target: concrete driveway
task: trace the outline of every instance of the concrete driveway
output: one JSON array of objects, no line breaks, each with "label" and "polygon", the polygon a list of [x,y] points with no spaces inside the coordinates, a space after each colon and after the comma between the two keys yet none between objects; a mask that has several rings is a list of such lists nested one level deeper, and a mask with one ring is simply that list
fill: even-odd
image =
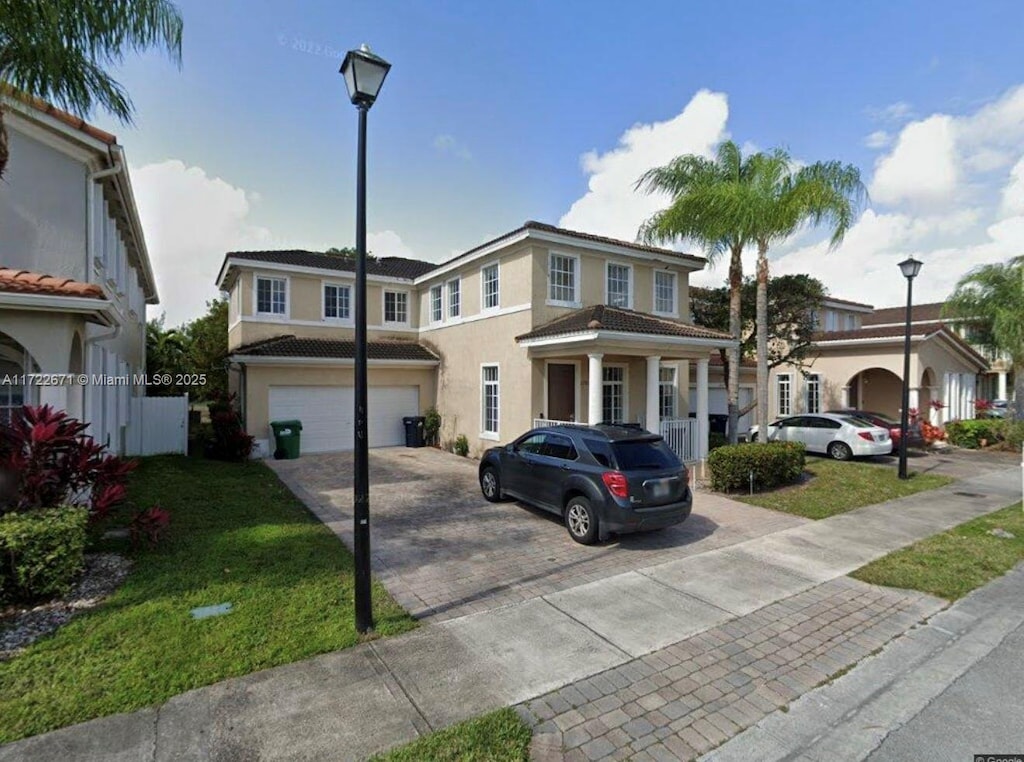
[{"label": "concrete driveway", "polygon": [[[951,447],[943,450],[908,450],[908,468],[911,472],[941,474],[958,479],[964,479],[1017,466],[1021,461],[1021,456],[1017,453],[988,450],[982,451]],[[862,462],[898,467],[898,455],[886,455],[863,459]]]},{"label": "concrete driveway", "polygon": [[[515,502],[492,504],[483,499],[477,481],[477,462],[431,448],[383,448],[370,452],[372,561],[374,572],[403,606],[416,617],[437,621],[520,602],[629,571],[705,552],[806,523],[805,519],[750,506],[705,492],[696,492],[693,514],[682,525],[658,532],[624,536],[601,545],[585,547],[572,541],[558,518]],[[266,461],[281,478],[347,545],[352,546],[352,453],[306,455],[294,461]]]}]

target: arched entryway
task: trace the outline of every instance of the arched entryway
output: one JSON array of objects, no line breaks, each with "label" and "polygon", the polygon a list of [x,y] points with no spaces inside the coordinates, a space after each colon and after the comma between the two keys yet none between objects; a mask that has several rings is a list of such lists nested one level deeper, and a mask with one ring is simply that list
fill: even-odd
[{"label": "arched entryway", "polygon": [[39,368],[27,351],[14,339],[0,332],[0,424],[8,424],[24,404],[37,404],[38,387],[24,382],[24,375],[28,373],[38,373]]},{"label": "arched entryway", "polygon": [[861,371],[848,380],[849,407],[881,414],[894,420],[898,419],[901,405],[902,387],[902,379],[894,373],[886,369],[874,367]]}]

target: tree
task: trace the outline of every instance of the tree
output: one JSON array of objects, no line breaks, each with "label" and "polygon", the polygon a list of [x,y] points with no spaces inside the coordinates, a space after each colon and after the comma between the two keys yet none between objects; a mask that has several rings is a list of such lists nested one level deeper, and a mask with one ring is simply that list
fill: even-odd
[{"label": "tree", "polygon": [[[740,148],[732,140],[719,144],[714,160],[693,154],[680,156],[667,165],[649,170],[637,181],[636,188],[649,193],[668,193],[671,197],[670,206],[645,220],[637,237],[647,243],[670,243],[680,240],[690,240],[703,248],[710,262],[714,262],[727,252],[730,256],[729,285],[728,332],[738,342],[742,338],[741,295],[743,281],[742,252],[750,240],[739,220],[728,219],[718,210],[735,208],[727,199],[746,194],[745,188],[752,179],[750,158],[744,159]],[[738,435],[739,364],[740,351],[738,346],[729,350],[726,376],[729,422],[728,427],[730,442],[736,443]]]},{"label": "tree", "polygon": [[[182,331],[174,328],[168,329],[164,327],[164,315],[157,319],[150,319],[146,325],[146,373],[150,380],[169,375],[173,378],[186,371],[188,352],[188,338]],[[176,385],[151,383],[146,390],[149,396],[173,396],[182,393]]]},{"label": "tree", "polygon": [[1012,360],[1014,376],[1015,416],[1017,420],[1024,420],[1024,256],[1018,256],[1006,262],[977,267],[961,278],[943,308],[943,316],[968,320],[976,330],[977,341],[988,348],[1007,353]]},{"label": "tree", "polygon": [[[0,83],[6,83],[3,94],[38,98],[85,117],[98,106],[124,123],[131,123],[134,109],[127,92],[107,71],[108,66],[120,64],[127,52],[140,52],[154,47],[163,49],[175,63],[180,65],[183,22],[177,8],[167,0],[0,0]],[[0,178],[8,161],[7,138],[0,106]]]},{"label": "tree", "polygon": [[228,390],[228,382],[226,365],[228,354],[228,303],[226,299],[215,299],[207,303],[207,314],[188,323],[182,330],[187,338],[189,373],[205,376],[206,381],[205,385],[191,386],[188,390],[191,399],[210,400],[226,395]]}]

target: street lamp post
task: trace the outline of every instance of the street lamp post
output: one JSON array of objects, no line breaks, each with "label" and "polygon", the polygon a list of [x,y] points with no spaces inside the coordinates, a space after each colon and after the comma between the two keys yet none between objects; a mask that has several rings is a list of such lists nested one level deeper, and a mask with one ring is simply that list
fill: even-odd
[{"label": "street lamp post", "polygon": [[911,333],[912,311],[912,283],[922,267],[922,262],[911,257],[898,264],[907,282],[907,300],[905,320],[904,360],[903,375],[898,475],[900,479],[908,479],[907,464],[907,447],[909,416],[910,366]]},{"label": "street lamp post", "polygon": [[366,137],[367,115],[377,96],[391,65],[362,45],[359,50],[348,51],[339,70],[344,78],[351,101],[358,109],[358,136],[356,228],[355,333],[354,382],[355,401],[354,502],[355,623],[358,632],[365,633],[373,629],[372,599],[371,594],[367,404],[366,242]]}]

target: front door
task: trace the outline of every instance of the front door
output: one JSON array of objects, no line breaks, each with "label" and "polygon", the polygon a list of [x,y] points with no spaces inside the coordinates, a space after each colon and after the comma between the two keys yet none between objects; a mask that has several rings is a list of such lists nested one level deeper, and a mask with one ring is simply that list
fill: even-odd
[{"label": "front door", "polygon": [[547,367],[547,409],[546,414],[549,419],[559,421],[574,421],[576,407],[575,390],[576,386],[575,375],[576,368],[574,364],[549,363]]}]

